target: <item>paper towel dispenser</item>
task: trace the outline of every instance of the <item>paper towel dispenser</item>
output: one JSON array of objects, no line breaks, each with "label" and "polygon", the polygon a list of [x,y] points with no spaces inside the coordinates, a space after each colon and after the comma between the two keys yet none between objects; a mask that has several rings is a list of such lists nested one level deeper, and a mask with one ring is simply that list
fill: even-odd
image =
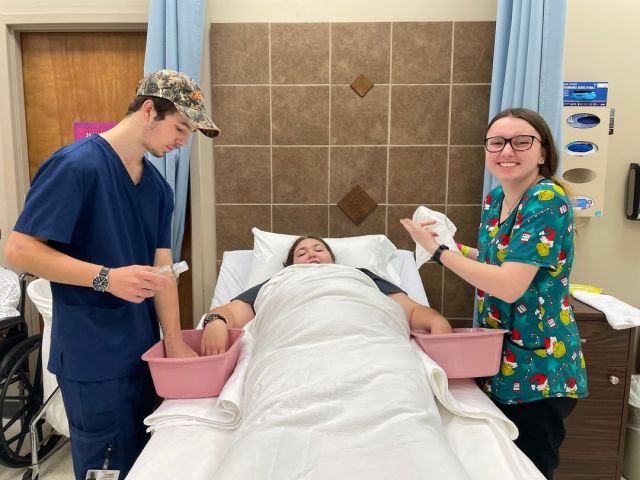
[{"label": "paper towel dispenser", "polygon": [[631,220],[640,220],[640,164],[636,163],[631,163],[630,166],[628,178],[627,201],[627,208],[626,210],[627,218]]}]

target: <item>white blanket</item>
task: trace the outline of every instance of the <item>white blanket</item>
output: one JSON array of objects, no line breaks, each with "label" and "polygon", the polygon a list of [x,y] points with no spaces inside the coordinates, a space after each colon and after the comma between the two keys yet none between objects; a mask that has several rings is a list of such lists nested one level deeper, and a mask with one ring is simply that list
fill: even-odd
[{"label": "white blanket", "polygon": [[544,479],[530,460],[518,450],[513,441],[518,435],[517,427],[500,410],[496,408],[488,397],[482,394],[473,379],[458,379],[448,380],[444,370],[422,351],[416,342],[412,340],[414,348],[422,362],[430,385],[436,396],[446,438],[472,479]]},{"label": "white blanket", "polygon": [[399,478],[404,480],[434,478],[453,480],[470,478],[445,438],[436,404],[421,364],[409,341],[408,325],[401,307],[379,291],[369,278],[355,269],[338,265],[295,265],[280,272],[261,290],[256,303],[257,315],[250,330],[256,342],[248,371],[243,404],[243,420],[228,451],[215,474],[214,479],[356,479],[369,480]]},{"label": "white blanket", "polygon": [[167,399],[150,415],[143,422],[148,426],[147,433],[174,426],[199,425],[207,425],[222,429],[236,429],[241,420],[241,413],[240,409],[244,391],[244,386],[248,365],[252,355],[253,337],[246,331],[241,339],[240,352],[236,366],[232,374],[225,384],[218,397],[195,399]]},{"label": "white blanket", "polygon": [[[194,480],[254,478],[258,480],[415,478],[492,480],[501,479],[543,480],[542,476],[512,442],[518,432],[471,380],[447,380],[445,372],[409,339],[408,328],[400,307],[379,292],[368,278],[345,266],[301,266],[286,269],[272,281],[256,303],[259,313],[250,328],[256,347],[250,360],[241,411],[242,421],[237,431],[211,428],[209,420],[198,422],[196,417],[211,419],[217,416],[215,398],[206,406],[199,400],[189,400],[193,405],[175,411],[172,427],[157,430],[126,479],[130,480],[153,480],[187,478]],[[229,382],[239,378],[240,362]]]}]

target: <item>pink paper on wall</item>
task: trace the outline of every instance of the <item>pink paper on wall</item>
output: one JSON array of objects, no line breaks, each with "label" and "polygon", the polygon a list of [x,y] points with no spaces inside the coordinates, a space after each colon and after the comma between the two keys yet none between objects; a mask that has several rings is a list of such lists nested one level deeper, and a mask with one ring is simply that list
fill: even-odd
[{"label": "pink paper on wall", "polygon": [[94,134],[98,134],[106,131],[110,129],[118,122],[112,121],[110,122],[73,122],[74,137],[74,141],[77,141],[81,139]]}]

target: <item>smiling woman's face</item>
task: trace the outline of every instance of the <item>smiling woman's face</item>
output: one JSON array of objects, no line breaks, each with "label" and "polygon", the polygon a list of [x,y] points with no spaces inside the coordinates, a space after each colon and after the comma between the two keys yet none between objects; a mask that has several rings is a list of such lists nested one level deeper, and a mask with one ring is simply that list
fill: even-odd
[{"label": "smiling woman's face", "polygon": [[485,157],[486,165],[490,172],[504,185],[504,182],[528,183],[539,174],[540,165],[544,160],[545,151],[540,142],[540,134],[525,120],[514,117],[503,117],[495,122],[486,133],[486,138],[499,137],[510,139],[522,135],[536,137],[530,149],[522,151],[515,151],[511,144],[507,143],[501,151],[493,153],[485,150]]},{"label": "smiling woman's face", "polygon": [[295,248],[293,258],[293,264],[329,264],[333,262],[331,255],[325,246],[318,240],[312,238],[308,238],[301,241]]}]

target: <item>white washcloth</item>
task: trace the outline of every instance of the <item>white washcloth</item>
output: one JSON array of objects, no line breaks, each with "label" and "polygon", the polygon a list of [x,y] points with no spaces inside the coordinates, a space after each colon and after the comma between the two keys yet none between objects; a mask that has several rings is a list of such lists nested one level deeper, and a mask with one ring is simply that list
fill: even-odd
[{"label": "white washcloth", "polygon": [[[440,212],[434,211],[423,206],[419,206],[414,213],[412,220],[417,223],[429,220],[434,220],[435,224],[431,225],[429,229],[438,234],[437,241],[441,244],[448,246],[450,250],[460,252],[454,240],[454,236],[457,229],[456,227],[447,216]],[[432,255],[424,249],[421,245],[416,242],[416,263],[418,268],[431,259]]]},{"label": "white washcloth", "polygon": [[152,414],[145,418],[144,424],[148,426],[147,433],[173,426],[198,425],[207,425],[221,429],[236,429],[241,419],[241,407],[247,370],[253,349],[253,337],[246,331],[241,340],[241,347],[237,363],[233,373],[224,386],[218,397],[197,399],[166,399]]},{"label": "white washcloth", "polygon": [[640,309],[634,307],[617,299],[613,296],[601,294],[580,290],[575,290],[572,294],[575,298],[605,313],[606,318],[611,327],[618,330],[628,328],[640,326]]}]

